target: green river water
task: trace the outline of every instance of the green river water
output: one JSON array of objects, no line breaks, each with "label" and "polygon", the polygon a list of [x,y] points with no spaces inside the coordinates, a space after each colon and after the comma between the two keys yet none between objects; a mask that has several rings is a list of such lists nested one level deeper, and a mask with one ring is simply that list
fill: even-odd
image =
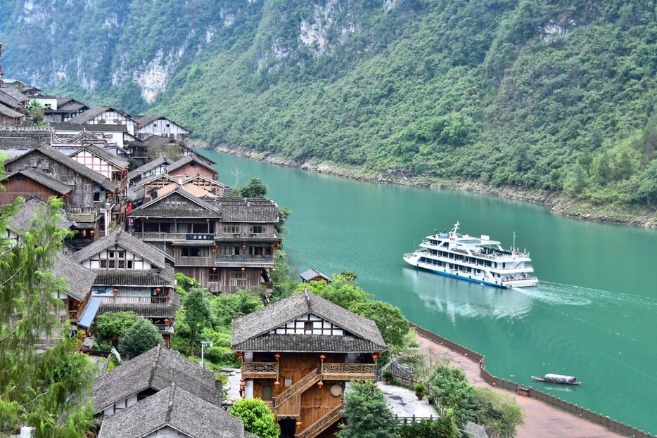
[{"label": "green river water", "polygon": [[[241,185],[254,176],[263,179],[269,188],[268,196],[293,211],[284,241],[285,248],[298,272],[313,267],[329,276],[347,269],[357,272],[360,285],[379,299],[400,307],[410,321],[485,355],[488,370],[499,377],[528,385],[640,429],[657,435],[657,280],[657,231],[586,222],[555,216],[544,207],[467,193],[366,183],[276,166],[211,151],[201,152],[217,161],[221,181],[233,186],[238,175]],[[510,248],[515,231],[517,248],[529,250],[540,285],[534,288],[502,290],[419,271],[403,262],[403,253],[413,251],[426,235],[449,228],[460,220],[462,233],[477,236],[485,233]],[[583,383],[579,388],[533,382],[530,376],[548,373],[575,375]]]}]

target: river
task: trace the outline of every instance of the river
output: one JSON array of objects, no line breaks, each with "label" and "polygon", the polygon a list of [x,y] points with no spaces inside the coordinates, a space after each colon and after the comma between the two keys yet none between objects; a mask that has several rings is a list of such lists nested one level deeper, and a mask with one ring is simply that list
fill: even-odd
[{"label": "river", "polygon": [[[657,417],[654,406],[657,392],[657,268],[656,261],[657,231],[581,221],[552,215],[546,207],[461,192],[360,182],[273,165],[208,150],[201,153],[217,161],[221,181],[232,186],[257,176],[268,184],[268,197],[292,210],[283,244],[298,272],[313,267],[329,276],[348,269],[358,274],[358,283],[377,298],[399,307],[410,321],[485,355],[488,370],[499,377],[530,386],[648,432],[657,434]],[[402,262],[402,254],[413,251],[426,235],[451,228],[459,220],[462,232],[476,236],[486,234],[510,248],[515,231],[517,248],[529,250],[540,285],[535,288],[501,290],[418,271]],[[534,382],[529,376],[549,373],[574,375],[584,383],[578,388]]]}]

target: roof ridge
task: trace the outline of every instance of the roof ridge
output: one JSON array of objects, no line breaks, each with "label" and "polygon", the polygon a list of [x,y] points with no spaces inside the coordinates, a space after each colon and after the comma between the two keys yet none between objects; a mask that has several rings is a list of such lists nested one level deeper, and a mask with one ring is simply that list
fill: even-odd
[{"label": "roof ridge", "polygon": [[176,386],[175,382],[171,382],[171,390],[169,396],[165,421],[168,425],[170,423],[171,417],[171,413],[173,409],[174,399],[176,390]]},{"label": "roof ridge", "polygon": [[154,358],[153,366],[151,369],[151,374],[149,380],[149,387],[152,387],[152,384],[155,376],[155,372],[157,371],[159,361],[161,356],[162,346],[161,344],[158,344],[157,348],[158,348],[155,359]]}]

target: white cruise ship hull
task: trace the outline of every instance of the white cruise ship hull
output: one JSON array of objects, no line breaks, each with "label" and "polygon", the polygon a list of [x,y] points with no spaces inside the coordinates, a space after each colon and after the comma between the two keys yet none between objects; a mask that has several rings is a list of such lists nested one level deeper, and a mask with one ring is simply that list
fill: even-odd
[{"label": "white cruise ship hull", "polygon": [[[456,278],[463,280],[501,288],[512,288],[531,287],[539,285],[536,277],[528,275],[531,269],[526,267],[521,271],[516,269],[517,272],[507,272],[507,277],[512,276],[516,278],[496,278],[496,273],[485,269],[475,269],[472,267],[445,262],[443,266],[437,266],[424,250],[419,250],[413,253],[408,253],[404,255],[404,261],[413,266],[433,272],[440,275]],[[469,267],[471,272],[467,271]]]}]

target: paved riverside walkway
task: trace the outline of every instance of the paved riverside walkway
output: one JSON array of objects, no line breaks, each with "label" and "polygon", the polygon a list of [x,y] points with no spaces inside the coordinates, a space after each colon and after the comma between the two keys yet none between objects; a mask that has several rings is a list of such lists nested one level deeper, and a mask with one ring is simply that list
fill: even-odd
[{"label": "paved riverside walkway", "polygon": [[477,387],[486,387],[511,396],[522,406],[524,413],[524,424],[516,428],[516,438],[586,438],[619,437],[623,436],[604,427],[588,421],[529,397],[521,396],[509,391],[493,387],[484,381],[480,376],[479,364],[460,354],[420,336],[417,337],[421,349],[426,355],[430,365],[437,362],[440,357],[447,357],[452,365],[461,368],[465,373],[470,383]]}]

